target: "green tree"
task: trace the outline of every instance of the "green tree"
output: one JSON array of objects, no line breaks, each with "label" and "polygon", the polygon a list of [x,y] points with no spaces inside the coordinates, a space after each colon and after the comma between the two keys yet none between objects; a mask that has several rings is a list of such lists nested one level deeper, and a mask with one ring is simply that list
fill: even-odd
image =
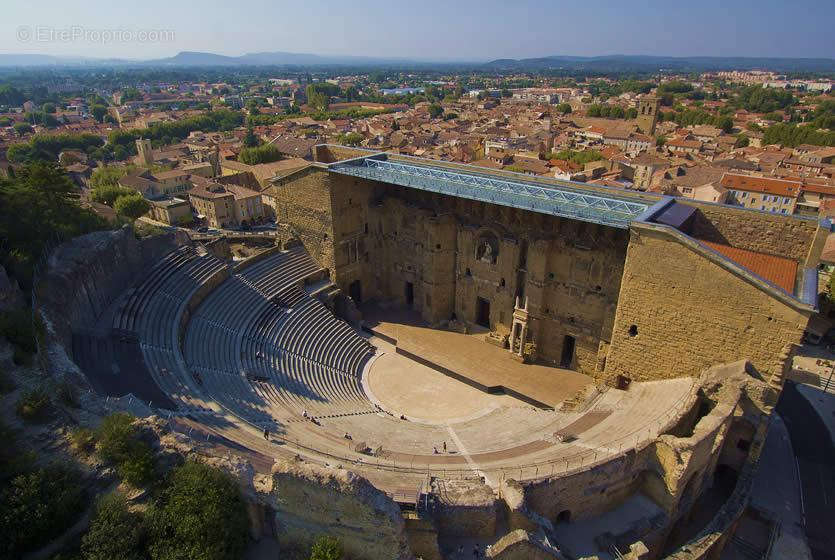
[{"label": "green tree", "polygon": [[0,491],[0,558],[22,558],[25,553],[36,549],[63,532],[79,517],[84,508],[84,495],[77,472],[58,466],[48,466],[16,477]]},{"label": "green tree", "polygon": [[142,94],[137,88],[133,87],[129,87],[122,92],[121,101],[123,103],[134,100],[138,100],[142,99]]},{"label": "green tree", "polygon": [[103,105],[96,104],[91,106],[90,109],[91,115],[100,123],[104,122],[104,117],[107,113],[107,107]]},{"label": "green tree", "polygon": [[144,215],[150,211],[151,205],[140,193],[133,193],[131,194],[125,194],[120,196],[116,199],[113,207],[118,215],[127,217],[134,220]]},{"label": "green tree", "polygon": [[152,560],[236,560],[242,557],[248,543],[248,519],[244,502],[237,484],[230,476],[219,470],[200,463],[190,461],[172,471],[167,487],[162,492],[158,501],[149,513],[151,541],[149,549]]},{"label": "green tree", "polygon": [[260,139],[255,135],[252,124],[250,123],[247,128],[247,132],[243,140],[243,146],[251,148],[260,145]]},{"label": "green tree", "polygon": [[48,128],[53,128],[59,125],[58,121],[54,115],[40,111],[36,111],[28,115],[26,115],[27,119]]},{"label": "green tree", "polygon": [[0,237],[6,241],[6,251],[0,255],[3,264],[25,289],[30,289],[32,265],[41,253],[47,241],[57,234],[67,238],[107,227],[106,222],[90,211],[79,206],[76,188],[63,169],[52,163],[36,163],[16,168],[14,176],[0,177]]},{"label": "green tree", "polygon": [[361,134],[354,132],[350,132],[346,134],[341,134],[338,138],[338,143],[349,146],[356,146],[360,145],[364,138]]},{"label": "green tree", "polygon": [[90,193],[91,200],[108,206],[113,207],[117,199],[120,197],[137,193],[134,190],[118,186],[117,184],[103,184],[92,189]]},{"label": "green tree", "polygon": [[238,155],[238,161],[239,161],[248,165],[254,165],[262,163],[267,163],[281,159],[281,154],[277,147],[271,144],[265,144],[265,145],[249,148],[243,148]]},{"label": "green tree", "polygon": [[310,560],[343,560],[343,549],[340,541],[333,537],[324,535],[318,537],[312,546]]},{"label": "green tree", "polygon": [[0,85],[0,105],[19,106],[23,104],[25,100],[24,94],[18,89],[9,85]]},{"label": "green tree", "polygon": [[750,144],[750,140],[748,136],[743,133],[737,135],[736,140],[734,144],[734,148],[739,148],[746,147]]},{"label": "green tree", "polygon": [[431,103],[428,109],[431,118],[437,118],[443,113],[443,109],[441,105],[437,103]]},{"label": "green tree", "polygon": [[720,117],[716,122],[716,126],[726,133],[731,133],[734,126],[733,121],[729,116]]},{"label": "green tree", "polygon": [[49,102],[42,104],[42,112],[52,114],[56,113],[56,105],[53,103]]},{"label": "green tree", "polygon": [[564,115],[566,114],[570,114],[572,111],[571,105],[567,103],[561,103],[556,106],[556,110],[560,113]]},{"label": "green tree", "polygon": [[81,549],[84,560],[141,560],[145,559],[144,548],[144,521],[141,515],[130,511],[124,496],[115,492],[98,498],[96,505],[95,514],[91,522],[89,529],[82,539]]},{"label": "green tree", "polygon": [[18,122],[13,125],[14,131],[21,137],[29,133],[33,132],[33,128],[29,123],[25,122]]},{"label": "green tree", "polygon": [[134,419],[131,415],[124,413],[114,413],[104,419],[96,432],[96,450],[99,456],[105,461],[116,465],[117,469],[121,477],[134,486],[140,486],[150,481],[153,475],[153,459],[151,451],[147,444],[138,439],[138,435],[133,424]]}]

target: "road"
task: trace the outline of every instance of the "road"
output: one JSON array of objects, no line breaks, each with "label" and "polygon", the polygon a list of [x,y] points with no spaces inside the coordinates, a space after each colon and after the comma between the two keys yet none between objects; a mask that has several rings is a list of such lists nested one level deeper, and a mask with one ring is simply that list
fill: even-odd
[{"label": "road", "polygon": [[801,485],[806,534],[814,560],[835,560],[835,445],[825,424],[812,406],[801,394],[794,383],[787,381],[777,408],[788,428],[796,459],[796,466]]}]

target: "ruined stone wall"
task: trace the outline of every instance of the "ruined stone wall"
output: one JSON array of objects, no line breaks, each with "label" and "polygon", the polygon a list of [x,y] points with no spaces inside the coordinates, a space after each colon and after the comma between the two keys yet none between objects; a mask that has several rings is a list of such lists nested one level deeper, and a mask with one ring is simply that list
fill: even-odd
[{"label": "ruined stone wall", "polygon": [[341,542],[348,558],[375,560],[382,558],[405,560],[413,558],[408,546],[403,520],[398,507],[391,499],[363,478],[343,469],[322,467],[294,462],[279,462],[274,466],[265,501],[275,513],[276,538],[281,544],[294,543],[307,547],[318,535],[326,534],[338,538]]},{"label": "ruined stone wall", "polygon": [[[665,518],[661,530],[651,530],[642,538],[656,556],[663,546],[667,533],[677,520],[687,515],[696,499],[705,489],[713,484],[713,476],[717,466],[736,448],[738,432],[732,428],[744,414],[762,425],[767,410],[762,401],[766,385],[747,374],[749,367],[744,361],[712,368],[704,373],[692,393],[708,399],[714,406],[697,417],[691,433],[679,437],[671,434],[670,430],[679,428],[679,421],[694,417],[684,409],[679,418],[671,419],[668,431],[640,449],[628,451],[610,461],[565,476],[522,484],[512,480],[503,480],[502,495],[510,509],[510,520],[515,519],[514,513],[539,515],[551,522],[559,522],[561,512],[567,512],[571,520],[594,517],[612,509],[637,491],[649,497],[665,511]],[[735,504],[747,494],[746,466],[741,469],[741,484],[723,509],[735,510]],[[762,432],[745,434],[753,440],[745,458],[746,465],[757,459]],[[700,399],[691,399],[693,406],[699,406]]]},{"label": "ruined stone wall", "polygon": [[627,244],[626,233],[619,230],[493,205],[377,184],[372,200],[380,200],[369,209],[369,260],[374,276],[372,293],[377,297],[406,304],[407,283],[412,285],[413,305],[430,324],[454,318],[473,325],[479,322],[479,299],[489,302],[489,324],[491,330],[506,334],[510,331],[516,295],[523,304],[527,296],[531,319],[530,340],[536,342],[539,358],[559,363],[566,335],[576,338],[575,359],[568,365],[591,374],[598,368],[599,347],[609,341]]},{"label": "ruined stone wall", "polygon": [[305,246],[309,254],[324,267],[330,269],[333,278],[335,272],[333,238],[333,217],[331,205],[331,178],[326,170],[316,167],[309,167],[276,182],[268,191],[268,195],[273,201],[277,222],[290,224],[294,233]]},{"label": "ruined stone wall", "polygon": [[692,237],[754,251],[781,256],[803,263],[805,262],[818,228],[816,220],[806,220],[765,212],[756,212],[719,205],[700,204],[682,199],[681,203],[695,206],[699,209],[694,218],[692,229]]},{"label": "ruined stone wall", "polygon": [[799,342],[812,311],[799,310],[685,245],[663,231],[633,226],[619,297],[610,347],[603,377],[610,381],[620,374],[637,381],[694,375],[712,365],[748,358],[759,372],[767,378],[776,371],[779,355],[787,344]]},{"label": "ruined stone wall", "polygon": [[343,292],[363,300],[376,299],[413,307],[432,325],[454,318],[474,326],[479,320],[478,299],[489,303],[489,328],[504,335],[510,332],[516,295],[528,296],[531,324],[528,341],[536,342],[539,358],[559,364],[567,335],[575,338],[574,360],[568,365],[588,374],[597,371],[609,340],[626,251],[627,235],[620,230],[504,207],[414,190],[310,168],[278,182],[268,190],[274,202],[278,221],[289,223],[313,256],[331,270],[332,277]]}]

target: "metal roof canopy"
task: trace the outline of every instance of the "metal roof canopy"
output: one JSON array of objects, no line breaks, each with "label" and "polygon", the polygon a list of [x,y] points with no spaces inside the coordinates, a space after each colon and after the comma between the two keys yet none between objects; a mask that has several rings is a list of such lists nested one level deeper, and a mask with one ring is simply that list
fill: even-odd
[{"label": "metal roof canopy", "polygon": [[597,193],[593,194],[558,185],[548,186],[511,179],[492,177],[486,174],[469,173],[449,170],[440,166],[418,165],[381,159],[382,154],[375,156],[366,156],[329,165],[329,171],[442,194],[475,200],[625,229],[631,221],[637,219],[653,205],[645,202]]}]

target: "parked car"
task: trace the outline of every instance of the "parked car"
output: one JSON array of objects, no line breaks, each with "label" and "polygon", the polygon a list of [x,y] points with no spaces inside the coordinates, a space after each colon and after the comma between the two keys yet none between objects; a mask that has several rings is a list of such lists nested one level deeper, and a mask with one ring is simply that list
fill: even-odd
[{"label": "parked car", "polygon": [[209,230],[209,228],[204,226],[197,229],[197,232],[200,233],[207,233]]}]

